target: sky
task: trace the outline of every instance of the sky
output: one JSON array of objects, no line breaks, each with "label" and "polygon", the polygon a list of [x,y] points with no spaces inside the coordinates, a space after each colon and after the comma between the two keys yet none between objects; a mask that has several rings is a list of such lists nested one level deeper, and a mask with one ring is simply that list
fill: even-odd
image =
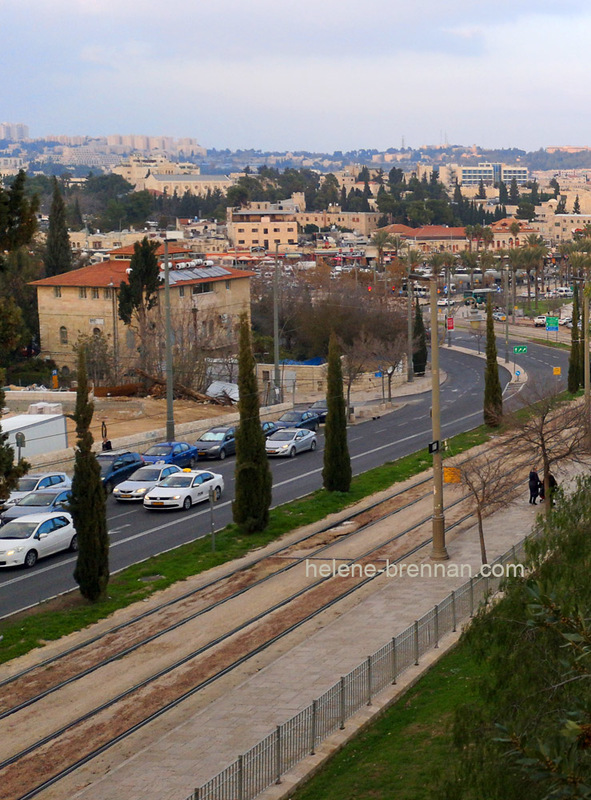
[{"label": "sky", "polygon": [[535,149],[551,145],[589,145],[591,106],[586,100],[591,51],[591,4],[580,0],[345,0],[13,0],[0,0],[2,43],[0,50],[0,121],[27,123],[32,138],[55,134],[78,135],[141,134],[192,137],[207,148],[323,151],[445,144]]}]

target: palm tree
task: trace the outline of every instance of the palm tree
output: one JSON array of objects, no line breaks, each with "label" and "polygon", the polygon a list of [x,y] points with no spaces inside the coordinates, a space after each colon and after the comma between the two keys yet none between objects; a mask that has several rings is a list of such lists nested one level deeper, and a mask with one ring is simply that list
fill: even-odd
[{"label": "palm tree", "polygon": [[476,249],[478,253],[480,247],[480,243],[483,238],[483,226],[479,224],[473,225],[473,236],[476,240]]},{"label": "palm tree", "polygon": [[543,270],[544,260],[548,251],[543,239],[536,234],[530,234],[526,240],[527,249],[530,253],[529,258],[534,269],[535,277],[535,309],[538,310],[539,288],[538,280],[541,272],[543,284]]},{"label": "palm tree", "polygon": [[477,267],[478,263],[478,259],[477,255],[469,250],[464,250],[460,255],[460,260],[463,266],[469,270],[470,278],[470,287],[472,291],[474,288],[474,272]]},{"label": "palm tree", "polygon": [[517,238],[521,230],[521,226],[519,222],[515,220],[510,224],[509,229],[513,237],[513,247],[517,247]]},{"label": "palm tree", "polygon": [[383,273],[383,260],[384,250],[388,247],[394,247],[395,243],[394,239],[388,231],[384,229],[377,229],[370,240],[370,245],[377,249],[377,254],[378,270]]},{"label": "palm tree", "polygon": [[489,226],[485,226],[482,230],[482,240],[484,244],[485,250],[488,249],[488,246],[493,244],[494,240],[494,234],[492,228]]},{"label": "palm tree", "polygon": [[469,243],[469,252],[473,251],[472,250],[472,243],[474,236],[474,226],[472,225],[466,225],[465,228],[465,236]]},{"label": "palm tree", "polygon": [[507,251],[507,256],[509,263],[509,267],[512,273],[512,322],[515,323],[516,290],[517,280],[517,271],[523,268],[524,264],[524,256],[523,258],[524,251],[520,248],[512,248]]}]

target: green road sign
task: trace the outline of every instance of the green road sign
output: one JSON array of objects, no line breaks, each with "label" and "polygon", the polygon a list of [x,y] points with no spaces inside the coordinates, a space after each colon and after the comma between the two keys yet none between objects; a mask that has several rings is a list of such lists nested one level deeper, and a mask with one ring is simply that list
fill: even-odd
[{"label": "green road sign", "polygon": [[526,354],[527,352],[527,345],[520,345],[518,346],[514,346],[513,350],[514,354]]}]

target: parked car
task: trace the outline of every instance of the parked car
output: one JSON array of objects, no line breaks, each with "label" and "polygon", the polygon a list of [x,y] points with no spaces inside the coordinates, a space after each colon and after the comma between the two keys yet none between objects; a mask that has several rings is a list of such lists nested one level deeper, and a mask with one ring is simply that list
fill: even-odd
[{"label": "parked car", "polygon": [[67,474],[63,472],[44,473],[28,474],[20,478],[18,482],[18,487],[15,491],[11,492],[9,498],[4,501],[4,508],[13,505],[21,498],[32,491],[53,487],[62,488],[71,486],[71,480]]},{"label": "parked car", "polygon": [[535,317],[534,322],[534,326],[537,327],[545,327],[546,325],[546,316],[544,315],[540,315]]},{"label": "parked car", "polygon": [[71,495],[71,489],[65,488],[63,489],[44,489],[28,493],[13,505],[8,507],[0,516],[0,524],[4,525],[12,520],[29,515],[44,512],[63,511],[68,509],[68,502]]},{"label": "parked car", "polygon": [[107,494],[110,494],[115,486],[126,479],[140,466],[144,464],[143,458],[139,453],[125,450],[112,450],[97,454],[97,459],[101,469],[101,480]]},{"label": "parked car", "polygon": [[320,423],[324,423],[326,419],[328,408],[326,399],[322,399],[317,401],[310,406],[308,410],[317,415]]},{"label": "parked car", "polygon": [[198,460],[198,455],[197,448],[186,442],[162,442],[152,445],[143,455],[144,461],[150,463],[156,463],[161,461],[168,464],[174,464],[182,468],[193,468]]},{"label": "parked car", "polygon": [[315,431],[318,429],[320,422],[318,414],[310,410],[298,411],[294,410],[286,412],[277,420],[276,424],[278,428],[306,428]]},{"label": "parked car", "polygon": [[285,428],[276,432],[267,438],[265,445],[267,456],[284,456],[293,458],[298,453],[307,450],[314,451],[317,446],[317,438],[315,433],[311,430],[298,428]]},{"label": "parked car", "polygon": [[77,536],[70,514],[61,513],[39,513],[16,519],[11,521],[0,529],[0,567],[6,567],[22,565],[32,568],[38,559],[65,550],[77,551],[78,547]]},{"label": "parked car", "polygon": [[567,316],[559,319],[559,325],[567,325],[570,323],[572,328],[572,316]]},{"label": "parked car", "polygon": [[113,490],[113,496],[116,501],[125,502],[142,501],[146,493],[152,489],[162,480],[170,475],[181,471],[180,467],[173,464],[157,463],[156,464],[143,466],[133,472],[128,479],[117,485]]},{"label": "parked car", "polygon": [[203,470],[198,471],[184,470],[167,477],[154,487],[144,498],[143,504],[146,509],[165,509],[182,508],[186,510],[190,509],[192,505],[209,499],[209,490],[213,488],[216,500],[220,498],[224,488],[223,475]]},{"label": "parked car", "polygon": [[493,320],[503,322],[505,322],[507,318],[506,319],[506,314],[502,312],[493,312],[492,315]]},{"label": "parked car", "polygon": [[212,428],[207,431],[195,442],[195,446],[198,453],[199,457],[225,459],[227,455],[236,453],[235,432],[235,427],[220,426]]}]

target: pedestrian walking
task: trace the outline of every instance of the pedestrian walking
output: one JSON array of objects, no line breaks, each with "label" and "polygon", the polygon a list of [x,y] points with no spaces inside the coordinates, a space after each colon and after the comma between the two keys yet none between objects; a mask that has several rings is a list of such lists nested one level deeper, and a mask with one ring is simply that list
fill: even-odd
[{"label": "pedestrian walking", "polygon": [[112,445],[111,441],[106,436],[103,437],[102,446],[102,450],[105,451],[111,451],[112,449]]},{"label": "pedestrian walking", "polygon": [[548,476],[549,494],[551,506],[554,506],[555,502],[554,496],[558,487],[557,481],[556,480],[552,473],[548,472]]},{"label": "pedestrian walking", "polygon": [[529,503],[536,505],[536,500],[539,494],[540,481],[537,470],[533,467],[529,474],[529,488],[530,494]]}]

